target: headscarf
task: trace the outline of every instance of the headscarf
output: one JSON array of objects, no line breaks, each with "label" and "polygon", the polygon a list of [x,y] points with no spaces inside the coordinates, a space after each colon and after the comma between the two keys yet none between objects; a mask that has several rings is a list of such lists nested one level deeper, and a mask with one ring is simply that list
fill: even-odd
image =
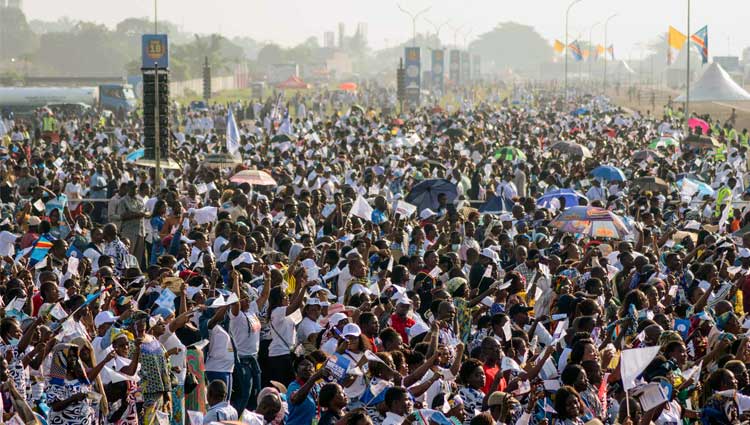
[{"label": "headscarf", "polygon": [[723,331],[731,318],[736,317],[732,311],[728,311],[716,317],[716,326],[718,329]]},{"label": "headscarf", "polygon": [[[107,397],[101,379],[101,371],[95,379],[96,390],[102,397],[99,404],[100,411],[106,418],[109,413]],[[85,347],[89,350],[92,364],[86,366],[92,368],[98,365],[94,349],[90,342],[86,338],[80,337],[76,337],[70,342],[79,348],[79,354],[81,349]]]},{"label": "headscarf", "polygon": [[68,363],[68,356],[72,349],[77,349],[76,345],[69,343],[58,343],[53,347],[51,364],[49,374],[48,373],[50,383],[58,385],[62,385],[66,379],[69,366]]},{"label": "headscarf", "polygon": [[274,387],[264,387],[259,393],[257,397],[257,404],[260,404],[261,400],[268,395],[275,395],[280,400],[281,404],[281,408],[274,419],[269,423],[272,425],[278,425],[283,424],[285,415],[287,410],[287,404],[279,390]]},{"label": "headscarf", "polygon": [[462,285],[466,285],[467,284],[467,280],[461,277],[454,277],[446,282],[446,288],[451,295],[453,295],[456,290],[459,289]]}]

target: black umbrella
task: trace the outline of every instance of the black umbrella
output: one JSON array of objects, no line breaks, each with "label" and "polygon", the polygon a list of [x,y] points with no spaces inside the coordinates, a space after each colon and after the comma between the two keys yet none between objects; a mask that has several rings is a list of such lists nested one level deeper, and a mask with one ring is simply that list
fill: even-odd
[{"label": "black umbrella", "polygon": [[277,134],[271,138],[271,143],[277,143],[290,142],[293,140],[286,134]]},{"label": "black umbrella", "polygon": [[460,138],[464,137],[468,138],[470,136],[469,135],[468,131],[463,128],[450,128],[444,133],[446,134],[450,137]]},{"label": "black umbrella", "polygon": [[438,195],[443,194],[447,195],[447,202],[451,203],[457,198],[458,194],[456,185],[445,179],[430,179],[421,182],[414,186],[406,198],[406,202],[410,203],[417,206],[418,212],[428,208],[434,211],[439,208]]}]

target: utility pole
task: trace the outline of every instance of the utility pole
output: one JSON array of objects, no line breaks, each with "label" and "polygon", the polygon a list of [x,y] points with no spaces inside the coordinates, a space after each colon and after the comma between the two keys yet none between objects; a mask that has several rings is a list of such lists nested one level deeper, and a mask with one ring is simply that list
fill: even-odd
[{"label": "utility pole", "polygon": [[598,21],[590,27],[589,32],[589,54],[588,59],[589,63],[588,68],[589,80],[590,78],[593,85],[592,70],[592,58],[594,57],[593,53],[595,49],[592,42],[592,34],[594,28],[601,24],[601,21]]},{"label": "utility pole", "polygon": [[617,12],[608,17],[605,23],[605,45],[604,43],[605,55],[603,81],[603,91],[606,96],[607,84],[607,66],[609,49],[608,44],[608,25],[610,20],[617,16]]},{"label": "utility pole", "polygon": [[687,71],[686,80],[686,91],[685,114],[685,123],[686,133],[689,127],[688,125],[688,121],[690,118],[690,82],[691,84],[690,77],[690,62],[691,40],[690,41],[691,33],[690,23],[691,19],[691,1],[687,0],[687,36],[688,34],[687,43],[687,62],[686,73]]},{"label": "utility pole", "polygon": [[437,25],[427,18],[425,16],[424,20],[434,28],[438,44],[435,48],[440,48],[441,41],[439,35],[442,28],[448,24],[451,21],[447,20],[442,23],[438,25]]},{"label": "utility pole", "polygon": [[564,63],[564,95],[567,100],[568,78],[568,28],[569,14],[572,7],[583,0],[573,0],[569,5],[566,11],[565,18],[565,47],[564,54],[565,58]]}]

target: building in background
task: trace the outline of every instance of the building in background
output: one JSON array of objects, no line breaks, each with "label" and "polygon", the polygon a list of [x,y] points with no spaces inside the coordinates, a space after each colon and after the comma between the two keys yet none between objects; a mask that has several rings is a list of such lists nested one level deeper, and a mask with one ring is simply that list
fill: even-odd
[{"label": "building in background", "polygon": [[361,22],[357,24],[357,33],[366,46],[367,43],[367,36],[368,28],[367,23]]},{"label": "building in background", "polygon": [[339,32],[338,36],[339,40],[338,47],[340,48],[344,48],[345,46],[345,23],[341,22],[338,25],[338,32]]},{"label": "building in background", "polygon": [[324,42],[323,46],[327,49],[331,49],[335,48],[335,33],[332,31],[327,31],[325,32],[324,33]]}]

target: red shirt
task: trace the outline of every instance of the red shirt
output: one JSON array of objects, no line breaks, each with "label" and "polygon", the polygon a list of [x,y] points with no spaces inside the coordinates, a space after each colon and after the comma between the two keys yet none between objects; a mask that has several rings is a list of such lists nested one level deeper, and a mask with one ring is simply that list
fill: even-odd
[{"label": "red shirt", "polygon": [[407,329],[415,325],[416,322],[410,317],[402,318],[398,315],[394,313],[390,318],[390,327],[392,328],[400,334],[404,342],[408,343],[409,339]]},{"label": "red shirt", "polygon": [[[497,365],[492,367],[487,367],[489,366],[483,364],[483,368],[486,377],[485,381],[485,385],[482,391],[486,394],[489,394],[492,385],[494,381],[497,374],[500,373],[500,369]],[[500,382],[496,391],[504,391],[507,386],[504,378],[501,378]]]}]

